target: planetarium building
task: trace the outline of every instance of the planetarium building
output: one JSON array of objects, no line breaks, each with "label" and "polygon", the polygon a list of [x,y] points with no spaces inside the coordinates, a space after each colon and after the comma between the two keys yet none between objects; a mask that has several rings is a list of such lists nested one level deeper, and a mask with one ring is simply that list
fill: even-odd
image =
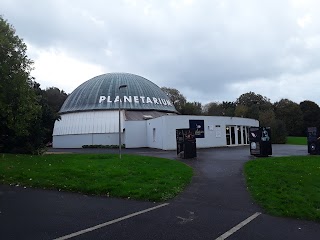
[{"label": "planetarium building", "polygon": [[155,84],[143,77],[127,73],[108,73],[93,78],[85,82],[75,89],[67,98],[60,110],[61,119],[55,122],[53,134],[53,148],[80,148],[84,145],[119,145],[119,125],[123,143],[128,148],[135,148],[146,147],[167,150],[176,149],[176,129],[187,128],[197,128],[197,148],[204,148],[222,146],[244,145],[248,144],[248,127],[253,126],[259,126],[259,121],[252,119],[232,117],[179,115],[173,104],[165,93]]}]

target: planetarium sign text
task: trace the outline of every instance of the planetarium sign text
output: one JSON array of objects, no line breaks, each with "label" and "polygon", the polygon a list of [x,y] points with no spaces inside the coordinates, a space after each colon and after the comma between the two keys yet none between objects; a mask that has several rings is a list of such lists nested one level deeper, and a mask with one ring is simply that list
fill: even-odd
[{"label": "planetarium sign text", "polygon": [[[124,96],[123,98],[123,102],[126,103],[126,102],[130,103],[139,104],[155,104],[168,106],[172,106],[172,104],[169,100],[160,98],[153,97],[137,96]],[[110,96],[100,96],[99,100],[99,104],[101,104],[105,102],[110,103],[115,103],[119,102],[119,95],[113,98]],[[122,98],[120,101],[121,102],[122,102]]]}]

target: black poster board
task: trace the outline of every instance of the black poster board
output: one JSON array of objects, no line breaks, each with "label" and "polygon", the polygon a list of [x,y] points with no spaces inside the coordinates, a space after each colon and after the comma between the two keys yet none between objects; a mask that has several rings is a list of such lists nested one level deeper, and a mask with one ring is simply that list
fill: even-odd
[{"label": "black poster board", "polygon": [[312,155],[320,155],[320,134],[316,127],[310,127],[308,128],[307,137],[308,149],[308,153]]},{"label": "black poster board", "polygon": [[272,155],[271,133],[271,131],[270,127],[250,127],[249,130],[250,153],[251,155],[258,156],[267,156]]},{"label": "black poster board", "polygon": [[176,135],[177,151],[177,155],[179,155],[184,158],[193,158],[197,156],[196,151],[196,143],[195,130],[193,129],[176,129]]},{"label": "black poster board", "polygon": [[189,127],[190,129],[194,129],[195,133],[195,137],[198,138],[203,138],[205,137],[204,120],[189,120]]}]

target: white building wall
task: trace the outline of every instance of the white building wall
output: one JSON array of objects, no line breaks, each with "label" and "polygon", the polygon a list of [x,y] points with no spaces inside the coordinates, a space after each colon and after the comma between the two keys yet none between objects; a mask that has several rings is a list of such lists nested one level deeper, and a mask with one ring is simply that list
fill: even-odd
[{"label": "white building wall", "polygon": [[[53,133],[53,136],[61,135],[78,134],[104,133],[118,133],[119,129],[119,111],[89,111],[87,112],[82,112],[70,113],[61,115],[61,119],[55,122]],[[121,125],[124,126],[124,111],[121,111]],[[121,131],[124,129],[122,127]]]},{"label": "white building wall", "polygon": [[[80,148],[84,145],[119,145],[119,111],[89,111],[87,112],[82,112],[70,113],[61,115],[61,119],[55,122],[53,133],[53,148]],[[123,135],[123,129],[125,128],[125,124],[124,117],[125,119],[124,111],[121,111],[121,121],[122,143],[126,142],[125,141]]]},{"label": "white building wall", "polygon": [[[240,128],[254,126],[259,126],[259,121],[252,119],[232,117],[179,115],[174,116],[166,115],[158,118],[142,121],[123,121],[125,116],[122,111],[122,131],[125,127],[125,133],[122,133],[122,143],[125,143],[127,148],[132,148],[147,147],[168,150],[176,149],[176,129],[185,128],[189,128],[189,120],[204,120],[205,138],[197,138],[197,148],[203,148],[227,146],[226,137],[226,126],[239,126]],[[84,145],[118,145],[118,111],[94,111],[92,112],[71,113],[62,115],[60,121],[56,121],[53,136],[53,148],[80,148]],[[235,133],[236,145],[238,145],[237,130]],[[241,136],[242,144],[244,143],[243,136]]]},{"label": "white building wall", "polygon": [[164,120],[166,120],[162,117],[158,117],[160,118],[157,118],[150,120],[147,121],[147,147],[152,148],[165,149],[163,148],[164,134]]},{"label": "white building wall", "polygon": [[[53,148],[82,148],[83,145],[118,145],[119,141],[119,137],[118,133],[113,133],[109,134],[88,134],[66,135],[59,135],[53,136]],[[123,138],[123,133],[122,135],[122,140]],[[123,140],[122,143],[124,142]]]},{"label": "white building wall", "polygon": [[[205,138],[197,138],[197,148],[206,148],[213,147],[226,146],[226,126],[259,126],[259,122],[257,120],[244,118],[231,117],[197,116],[179,115],[181,116],[164,116],[156,119],[148,120],[147,128],[148,135],[148,139],[149,147],[162,149],[167,150],[171,150],[176,149],[176,129],[183,128],[189,128],[189,120],[204,120]],[[153,128],[156,128],[156,131],[161,133],[158,137],[162,136],[162,139],[156,139],[157,142],[152,142],[151,134]]]},{"label": "white building wall", "polygon": [[[92,140],[93,138],[92,145],[119,145],[119,134],[117,133],[110,133],[108,134],[92,134]],[[124,144],[124,135],[125,134],[121,133],[121,143]]]},{"label": "white building wall", "polygon": [[125,140],[126,148],[135,148],[146,147],[148,146],[147,141],[147,121],[126,121],[125,124]]}]

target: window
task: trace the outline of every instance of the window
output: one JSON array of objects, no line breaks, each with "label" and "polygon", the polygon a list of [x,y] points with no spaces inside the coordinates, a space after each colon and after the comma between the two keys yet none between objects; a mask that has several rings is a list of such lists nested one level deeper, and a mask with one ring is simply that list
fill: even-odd
[{"label": "window", "polygon": [[237,132],[238,140],[238,144],[242,144],[242,139],[241,130],[241,126],[237,126]]},{"label": "window", "polygon": [[226,139],[227,145],[230,145],[230,127],[228,126],[226,126]]},{"label": "window", "polygon": [[231,144],[234,145],[235,143],[235,126],[231,126]]},{"label": "window", "polygon": [[247,127],[243,126],[242,131],[244,144],[247,144],[247,139],[246,134],[247,136],[246,132],[246,128]]},{"label": "window", "polygon": [[250,141],[249,140],[249,127],[246,127],[246,139],[248,145]]},{"label": "window", "polygon": [[153,142],[156,142],[156,128],[153,128]]}]

